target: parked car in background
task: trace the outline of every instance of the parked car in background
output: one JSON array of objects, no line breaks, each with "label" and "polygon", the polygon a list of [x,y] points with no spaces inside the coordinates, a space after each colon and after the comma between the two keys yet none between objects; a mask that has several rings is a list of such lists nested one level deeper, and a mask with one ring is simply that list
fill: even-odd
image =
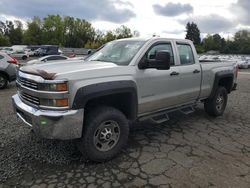
[{"label": "parked car in background", "polygon": [[60,55],[48,55],[50,56],[45,56],[38,59],[31,60],[26,63],[25,65],[29,65],[43,63],[50,61],[65,60],[71,59],[69,57]]},{"label": "parked car in background", "polygon": [[35,51],[35,55],[38,56],[54,55],[59,55],[63,52],[60,51],[58,46],[50,45],[42,45],[41,47],[36,50]]},{"label": "parked car in background", "polygon": [[18,61],[14,58],[10,57],[8,54],[1,52],[0,53],[0,89],[3,89],[7,87],[8,83],[15,80],[16,78],[16,68],[18,65]]},{"label": "parked car in background", "polygon": [[14,51],[13,48],[9,47],[2,47],[1,52],[5,53],[10,54]]},{"label": "parked car in background", "polygon": [[237,62],[239,68],[242,69],[248,69],[250,66],[250,62],[249,62],[246,60],[242,60]]},{"label": "parked car in background", "polygon": [[30,45],[26,48],[29,49],[31,49],[33,51],[38,50],[36,49],[40,48],[40,45]]},{"label": "parked car in background", "polygon": [[27,47],[27,45],[14,45],[10,47],[14,50],[12,51],[24,51]]},{"label": "parked car in background", "polygon": [[35,51],[31,49],[28,48],[24,50],[29,56],[34,56],[35,55]]},{"label": "parked car in background", "polygon": [[64,52],[60,49],[58,49],[58,52],[61,56],[63,53]]},{"label": "parked car in background", "polygon": [[15,58],[18,59],[26,60],[29,56],[25,51],[16,51],[12,52],[10,55],[9,53],[10,56]]},{"label": "parked car in background", "polygon": [[37,56],[42,56],[42,54],[43,54],[45,50],[40,47],[41,48],[39,48],[34,51],[34,55]]}]

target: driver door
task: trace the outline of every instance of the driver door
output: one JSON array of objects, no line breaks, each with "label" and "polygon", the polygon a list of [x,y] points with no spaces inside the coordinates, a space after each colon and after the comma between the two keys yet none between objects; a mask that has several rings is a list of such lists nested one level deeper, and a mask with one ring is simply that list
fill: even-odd
[{"label": "driver door", "polygon": [[147,113],[159,110],[166,108],[170,108],[172,106],[179,104],[178,96],[181,92],[181,88],[180,86],[181,82],[179,74],[180,70],[179,70],[178,66],[175,66],[175,56],[173,51],[172,42],[167,42],[165,43],[156,43],[151,46],[146,53],[144,57],[150,60],[154,59],[157,51],[161,50],[168,51],[171,56],[170,61],[171,65],[169,70],[158,70],[154,68],[150,68],[138,70],[137,75],[138,95],[139,103],[139,108],[138,110],[139,114]]}]

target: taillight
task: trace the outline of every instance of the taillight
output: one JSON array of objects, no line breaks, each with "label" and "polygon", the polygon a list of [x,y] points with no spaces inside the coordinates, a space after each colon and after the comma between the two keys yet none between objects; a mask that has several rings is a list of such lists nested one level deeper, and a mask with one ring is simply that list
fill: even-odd
[{"label": "taillight", "polygon": [[18,62],[15,58],[11,57],[11,60],[7,61],[8,63],[18,65]]},{"label": "taillight", "polygon": [[236,79],[238,77],[239,69],[239,65],[237,65],[236,68]]}]

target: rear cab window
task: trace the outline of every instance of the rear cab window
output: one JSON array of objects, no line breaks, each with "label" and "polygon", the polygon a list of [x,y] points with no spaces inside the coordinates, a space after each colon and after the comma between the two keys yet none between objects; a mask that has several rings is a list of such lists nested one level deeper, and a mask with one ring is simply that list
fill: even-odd
[{"label": "rear cab window", "polygon": [[180,60],[180,64],[183,65],[190,65],[195,63],[195,61],[193,51],[191,46],[189,45],[191,44],[181,43],[177,43],[177,48]]}]

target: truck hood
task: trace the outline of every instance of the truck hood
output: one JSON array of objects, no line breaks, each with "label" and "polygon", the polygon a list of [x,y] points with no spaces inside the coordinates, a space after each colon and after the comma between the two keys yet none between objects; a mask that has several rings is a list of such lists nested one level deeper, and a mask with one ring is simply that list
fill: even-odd
[{"label": "truck hood", "polygon": [[97,69],[103,69],[108,68],[117,67],[117,65],[113,63],[107,62],[94,61],[72,60],[67,60],[63,61],[59,61],[47,63],[40,64],[36,64],[28,66],[21,67],[20,71],[32,74],[41,76],[46,79],[53,79],[58,76],[61,75],[66,75],[72,73],[86,71]]}]

